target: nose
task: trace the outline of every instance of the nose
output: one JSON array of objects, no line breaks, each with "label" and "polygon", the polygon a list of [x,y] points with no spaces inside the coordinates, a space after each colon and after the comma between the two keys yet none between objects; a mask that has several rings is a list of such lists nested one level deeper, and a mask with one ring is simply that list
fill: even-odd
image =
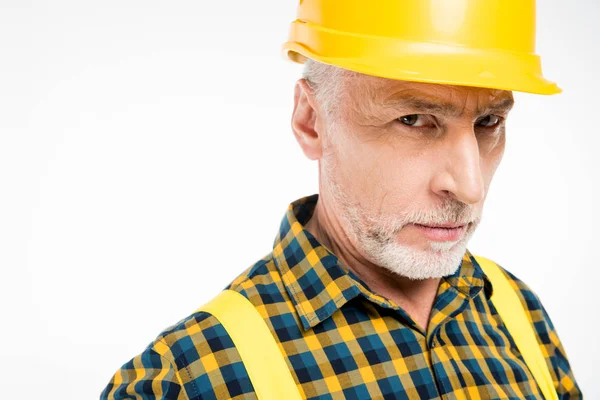
[{"label": "nose", "polygon": [[432,190],[442,198],[449,195],[466,204],[475,204],[483,200],[484,196],[484,183],[481,169],[479,147],[477,139],[473,130],[463,128],[460,132],[456,132],[448,135],[441,151],[440,166],[432,181]]}]

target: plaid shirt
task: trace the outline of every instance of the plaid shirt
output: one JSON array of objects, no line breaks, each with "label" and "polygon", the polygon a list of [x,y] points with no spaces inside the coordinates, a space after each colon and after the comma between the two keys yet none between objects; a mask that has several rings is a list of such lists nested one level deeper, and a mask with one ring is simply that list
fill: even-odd
[{"label": "plaid shirt", "polygon": [[[244,295],[256,306],[276,340],[302,397],[310,399],[461,399],[469,398],[518,399],[539,399],[543,397],[512,339],[490,300],[493,288],[468,250],[457,272],[441,280],[427,330],[423,329],[398,305],[375,293],[302,226],[312,217],[318,194],[293,202],[284,217],[272,252],[244,272],[227,287]],[[166,329],[141,353],[123,365],[114,375],[102,393],[100,399],[255,399],[256,395],[240,356],[222,325],[212,316],[203,312],[195,312]],[[522,281],[507,273],[528,312],[560,399],[581,398],[580,392],[557,334],[539,299]]]}]

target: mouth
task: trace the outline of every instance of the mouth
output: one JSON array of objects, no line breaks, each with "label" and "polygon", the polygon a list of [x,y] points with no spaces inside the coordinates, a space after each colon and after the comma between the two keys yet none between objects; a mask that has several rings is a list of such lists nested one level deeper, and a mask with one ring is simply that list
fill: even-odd
[{"label": "mouth", "polygon": [[463,227],[467,225],[468,224],[445,223],[447,224],[438,224],[430,225],[414,224],[421,226],[431,228],[440,228],[453,229]]},{"label": "mouth", "polygon": [[468,224],[462,224],[449,223],[445,224],[425,225],[417,224],[413,224],[424,236],[431,240],[438,241],[457,241],[462,237],[466,230]]}]

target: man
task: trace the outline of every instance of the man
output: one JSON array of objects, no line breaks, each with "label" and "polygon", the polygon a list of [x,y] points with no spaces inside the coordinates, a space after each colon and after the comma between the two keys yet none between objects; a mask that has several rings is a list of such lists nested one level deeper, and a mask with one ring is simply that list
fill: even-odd
[{"label": "man", "polygon": [[[512,90],[551,94],[560,90],[541,77],[536,56],[532,55],[533,2],[506,1],[492,10],[489,2],[464,1],[439,11],[442,2],[402,1],[380,3],[376,9],[361,1],[315,0],[301,2],[298,20],[292,25],[291,40],[284,47],[291,59],[305,63],[305,75],[296,84],[291,128],[304,154],[319,166],[319,193],[290,203],[271,252],[231,282],[228,288],[245,296],[258,311],[276,342],[301,398],[326,399],[543,398],[539,385],[491,299],[495,287],[466,246],[479,222],[489,186],[504,153],[506,119],[513,104]],[[103,391],[102,399],[200,399],[257,398],[250,375],[229,333],[215,316],[200,310],[166,329],[140,354],[121,367]],[[577,398],[581,396],[563,348],[550,319],[539,300],[523,282],[506,271],[533,328],[558,398]],[[502,28],[510,22],[518,21],[524,28]],[[415,17],[397,21],[404,13]]]}]

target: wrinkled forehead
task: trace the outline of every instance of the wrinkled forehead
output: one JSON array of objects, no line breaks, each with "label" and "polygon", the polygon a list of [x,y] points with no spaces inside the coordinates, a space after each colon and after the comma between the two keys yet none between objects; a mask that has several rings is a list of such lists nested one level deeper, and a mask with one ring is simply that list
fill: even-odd
[{"label": "wrinkled forehead", "polygon": [[459,117],[465,114],[507,114],[514,105],[514,99],[511,91],[487,88],[455,85],[449,85],[395,80],[356,73],[346,75],[344,86],[348,101],[352,102],[355,107],[411,109],[426,113],[442,114],[451,117]]}]

